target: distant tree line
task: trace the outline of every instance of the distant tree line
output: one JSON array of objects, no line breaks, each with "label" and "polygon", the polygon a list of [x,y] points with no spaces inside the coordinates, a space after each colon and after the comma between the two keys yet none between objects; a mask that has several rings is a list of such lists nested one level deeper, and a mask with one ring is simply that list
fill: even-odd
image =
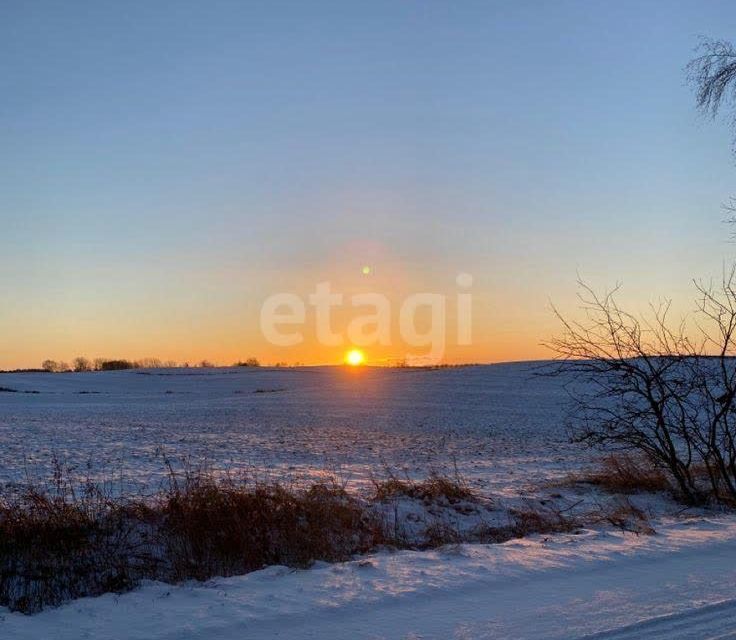
[{"label": "distant tree line", "polygon": [[235,366],[240,367],[256,367],[260,366],[259,361],[255,358],[252,357],[240,362],[235,363]]},{"label": "distant tree line", "polygon": [[[41,366],[43,371],[54,373],[75,372],[108,371],[135,369],[176,368],[190,368],[190,363],[180,363],[170,360],[161,360],[157,358],[144,358],[136,360],[96,358],[92,360],[83,356],[79,356],[72,361],[71,365],[65,361],[59,361],[48,359],[44,361]],[[258,367],[261,363],[255,358],[251,357],[243,361],[236,362],[233,366],[242,367]],[[195,366],[203,368],[208,368],[218,366],[207,360],[202,360]]]}]

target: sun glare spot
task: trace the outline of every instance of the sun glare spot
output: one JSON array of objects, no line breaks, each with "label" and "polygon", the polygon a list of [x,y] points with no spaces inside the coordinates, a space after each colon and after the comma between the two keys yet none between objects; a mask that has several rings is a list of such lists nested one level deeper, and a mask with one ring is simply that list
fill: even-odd
[{"label": "sun glare spot", "polygon": [[348,365],[353,366],[358,366],[364,364],[365,360],[365,355],[361,350],[357,349],[352,349],[346,353],[345,357],[345,361]]}]

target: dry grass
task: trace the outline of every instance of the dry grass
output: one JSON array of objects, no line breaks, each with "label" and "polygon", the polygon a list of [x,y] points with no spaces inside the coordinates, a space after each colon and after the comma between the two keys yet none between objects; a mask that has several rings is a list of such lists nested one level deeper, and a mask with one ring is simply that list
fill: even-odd
[{"label": "dry grass", "polygon": [[335,485],[317,484],[302,490],[284,488],[275,484],[241,484],[199,473],[172,479],[168,490],[150,501],[133,501],[101,495],[91,484],[82,492],[73,491],[69,483],[50,489],[28,489],[25,493],[0,500],[0,605],[29,614],[74,598],[128,590],[144,578],[172,582],[190,579],[205,580],[213,576],[241,574],[274,564],[305,568],[316,560],[341,561],[385,543],[382,522],[367,507]]},{"label": "dry grass", "polygon": [[629,495],[640,493],[672,492],[672,486],[666,474],[645,458],[628,454],[611,454],[602,459],[597,469],[590,473],[578,476],[573,476],[572,481],[576,483],[592,484],[610,493]]},{"label": "dry grass", "polygon": [[31,489],[22,495],[0,503],[0,604],[28,613],[78,597],[99,595],[106,592],[127,590],[135,585],[140,578],[148,574],[155,563],[155,556],[150,553],[146,510],[128,505],[121,501],[111,502],[95,492],[72,498],[62,495],[52,495]]},{"label": "dry grass", "polygon": [[637,534],[652,535],[656,533],[655,529],[651,526],[650,519],[644,511],[635,505],[629,499],[625,498],[616,503],[601,509],[598,515],[594,520],[611,525],[624,531]]},{"label": "dry grass", "polygon": [[[319,483],[303,488],[288,488],[278,484],[238,481],[199,470],[176,473],[169,467],[169,484],[158,496],[133,500],[105,494],[89,481],[73,483],[58,465],[52,485],[41,488],[33,487],[13,496],[0,496],[0,604],[29,614],[80,597],[130,590],[144,578],[170,582],[241,574],[275,564],[305,568],[315,561],[340,561],[385,545],[414,548],[417,544],[391,532],[382,510],[375,508],[375,501],[404,496],[460,508],[475,496],[459,478],[452,479],[433,474],[424,481],[412,482],[392,478],[376,485],[376,500],[359,500],[334,483]],[[439,520],[424,531],[422,547],[433,547],[465,540],[455,529]]]},{"label": "dry grass", "polygon": [[435,548],[451,544],[459,544],[468,541],[457,529],[446,523],[438,521],[427,526],[423,533],[424,542],[418,547],[423,548]]},{"label": "dry grass", "polygon": [[493,526],[482,524],[464,536],[463,542],[473,542],[487,544],[503,543],[512,539],[525,537],[537,534],[572,533],[580,529],[581,523],[578,519],[568,515],[563,511],[531,503],[524,507],[517,509],[511,509],[508,514],[509,518],[509,524],[505,526]]},{"label": "dry grass", "polygon": [[430,502],[445,501],[450,504],[455,504],[459,502],[477,500],[477,496],[457,474],[452,478],[433,473],[423,481],[415,481],[408,479],[400,479],[394,475],[389,475],[388,479],[381,481],[374,481],[374,490],[373,501],[384,501],[404,497]]},{"label": "dry grass", "polygon": [[534,534],[563,533],[570,533],[579,527],[579,523],[574,518],[567,516],[560,511],[541,507],[527,507],[526,509],[511,510],[512,522],[510,529],[510,537],[518,538]]},{"label": "dry grass", "polygon": [[182,490],[169,495],[162,509],[164,519],[161,531],[166,555],[172,564],[174,580],[192,578],[203,580],[215,575],[230,575],[241,574],[275,564],[304,568],[316,560],[337,561],[349,559],[353,554],[365,552],[383,542],[381,523],[360,504],[341,489],[328,484],[317,484],[304,491],[288,490],[278,485],[259,485],[249,489],[228,483],[218,483],[198,478]]},{"label": "dry grass", "polygon": [[[386,545],[401,548],[430,548],[464,542],[496,543],[527,535],[575,531],[579,523],[564,512],[537,503],[510,512],[508,525],[493,527],[482,522],[472,529],[460,531],[442,516],[450,510],[462,514],[466,508],[475,512],[484,501],[456,474],[452,479],[434,473],[421,482],[391,476],[375,485],[374,495],[368,500],[357,499],[335,483],[319,483],[303,488],[217,477],[204,471],[177,473],[170,469],[169,485],[156,497],[134,500],[107,495],[89,481],[74,485],[59,469],[51,486],[0,497],[0,605],[29,614],[80,597],[129,590],[145,578],[168,582],[241,574],[275,564],[305,568],[315,561],[341,561]],[[595,482],[601,486],[634,492],[646,487],[660,489],[661,485],[635,466],[609,461]],[[627,500],[598,515],[598,521],[637,533],[649,533],[651,528],[645,515]],[[420,500],[436,519],[411,537],[404,534],[398,506],[403,498]],[[385,512],[394,503],[393,521]]]}]

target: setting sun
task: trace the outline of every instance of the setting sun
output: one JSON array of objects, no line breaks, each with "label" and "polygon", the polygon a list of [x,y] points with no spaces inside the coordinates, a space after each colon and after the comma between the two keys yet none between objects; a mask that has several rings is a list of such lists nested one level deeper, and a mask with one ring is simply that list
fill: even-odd
[{"label": "setting sun", "polygon": [[352,349],[346,353],[345,360],[346,363],[351,366],[358,366],[364,364],[365,360],[365,355],[361,350],[357,349]]}]

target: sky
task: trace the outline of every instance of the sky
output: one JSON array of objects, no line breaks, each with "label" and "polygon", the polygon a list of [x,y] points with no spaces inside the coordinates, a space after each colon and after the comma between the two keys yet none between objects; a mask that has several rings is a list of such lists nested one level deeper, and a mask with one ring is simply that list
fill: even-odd
[{"label": "sky", "polygon": [[[678,312],[692,309],[692,278],[718,276],[735,252],[721,206],[734,192],[735,165],[727,122],[699,117],[683,71],[701,35],[736,40],[736,5],[728,1],[657,2],[439,2],[435,1],[179,2],[18,2],[0,8],[0,368],[37,366],[45,358],[150,356],[193,362],[204,358],[224,364],[253,355],[264,362],[338,363],[351,344],[320,345],[308,296],[324,281],[347,303],[335,312],[334,331],[339,334],[357,311],[348,305],[353,293],[378,292],[391,302],[391,344],[364,347],[368,361],[379,364],[423,353],[405,342],[396,328],[402,304],[417,292],[447,296],[446,362],[487,362],[549,356],[541,343],[559,331],[550,304],[575,318],[578,275],[600,290],[622,282],[621,303],[635,311],[660,298],[672,298]],[[306,301],[302,343],[287,347],[274,345],[262,335],[260,319],[264,301],[283,292]],[[454,340],[458,274],[472,275],[472,342],[459,346]]]}]

